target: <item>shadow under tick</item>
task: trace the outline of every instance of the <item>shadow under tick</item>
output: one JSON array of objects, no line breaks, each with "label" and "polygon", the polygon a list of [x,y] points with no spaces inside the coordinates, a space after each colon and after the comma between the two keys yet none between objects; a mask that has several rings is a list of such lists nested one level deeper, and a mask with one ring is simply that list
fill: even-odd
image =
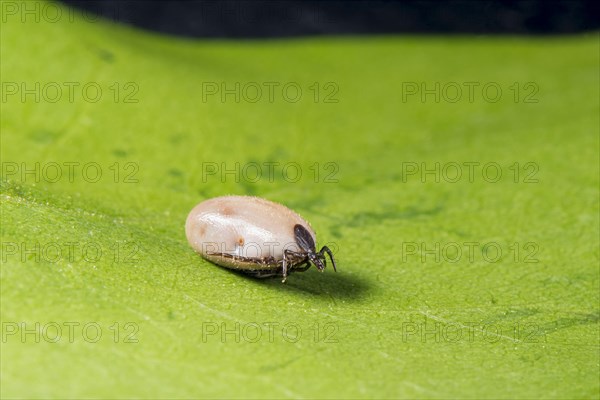
[{"label": "shadow under tick", "polygon": [[305,272],[297,272],[289,275],[285,283],[281,283],[281,277],[263,278],[261,279],[250,276],[240,271],[231,270],[229,271],[259,285],[267,286],[274,289],[292,293],[299,293],[307,295],[348,300],[357,300],[364,297],[371,287],[369,282],[353,274],[345,274],[342,272],[335,272],[329,268],[323,272],[318,272],[316,269],[312,268]]}]

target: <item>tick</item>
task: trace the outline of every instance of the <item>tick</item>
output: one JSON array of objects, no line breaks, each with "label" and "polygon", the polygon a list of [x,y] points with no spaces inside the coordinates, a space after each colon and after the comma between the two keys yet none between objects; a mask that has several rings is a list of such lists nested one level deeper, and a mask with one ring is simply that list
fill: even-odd
[{"label": "tick", "polygon": [[291,272],[304,272],[313,265],[322,273],[326,266],[325,252],[329,257],[336,272],[336,264],[332,252],[327,246],[323,246],[320,251],[316,251],[316,235],[309,223],[296,213],[283,205],[260,198],[248,196],[223,196],[204,201],[194,207],[187,217],[185,229],[187,238],[192,248],[206,259],[218,265],[231,269],[238,270],[258,278],[281,276],[283,283]]}]

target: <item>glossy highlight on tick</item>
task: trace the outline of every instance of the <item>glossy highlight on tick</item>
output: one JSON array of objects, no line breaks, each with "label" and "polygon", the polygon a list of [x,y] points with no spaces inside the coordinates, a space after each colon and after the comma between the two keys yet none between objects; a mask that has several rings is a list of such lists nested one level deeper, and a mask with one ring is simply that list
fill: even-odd
[{"label": "glossy highlight on tick", "polygon": [[323,272],[326,266],[326,254],[330,259],[336,272],[335,260],[331,251],[326,245],[316,251],[316,235],[309,223],[296,213],[283,205],[260,198],[249,196],[223,196],[204,201],[194,207],[187,217],[185,229],[187,238],[192,248],[206,259],[216,264],[227,268],[241,271],[256,278],[281,277],[283,283],[291,272],[304,272],[314,264],[318,271]]}]

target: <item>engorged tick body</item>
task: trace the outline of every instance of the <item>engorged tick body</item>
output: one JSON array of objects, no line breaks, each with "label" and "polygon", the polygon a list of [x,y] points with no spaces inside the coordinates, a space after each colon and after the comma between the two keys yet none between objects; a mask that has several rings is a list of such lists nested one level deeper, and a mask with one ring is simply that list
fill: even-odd
[{"label": "engorged tick body", "polygon": [[230,269],[239,270],[256,277],[282,276],[284,283],[289,273],[306,271],[313,263],[321,273],[326,266],[325,253],[329,255],[335,272],[336,266],[331,250],[325,245],[318,253],[315,246],[316,235],[307,221],[291,210],[280,204],[256,197],[246,196],[224,196],[207,200],[197,205],[189,214],[186,223],[186,235],[191,246],[205,258],[214,263]]}]

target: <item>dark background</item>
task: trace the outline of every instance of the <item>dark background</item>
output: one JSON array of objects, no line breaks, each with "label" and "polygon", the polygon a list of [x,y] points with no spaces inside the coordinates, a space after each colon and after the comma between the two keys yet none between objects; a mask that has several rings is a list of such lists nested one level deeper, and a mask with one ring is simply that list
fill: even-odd
[{"label": "dark background", "polygon": [[331,34],[439,33],[466,34],[550,34],[573,33],[598,29],[600,25],[600,0],[545,1],[541,0],[517,1],[482,1],[472,0],[450,1],[305,1],[292,0],[270,1],[187,1],[97,0],[93,1],[77,0],[62,0],[68,4],[104,17],[150,30],[182,36],[235,38],[272,37]]}]

